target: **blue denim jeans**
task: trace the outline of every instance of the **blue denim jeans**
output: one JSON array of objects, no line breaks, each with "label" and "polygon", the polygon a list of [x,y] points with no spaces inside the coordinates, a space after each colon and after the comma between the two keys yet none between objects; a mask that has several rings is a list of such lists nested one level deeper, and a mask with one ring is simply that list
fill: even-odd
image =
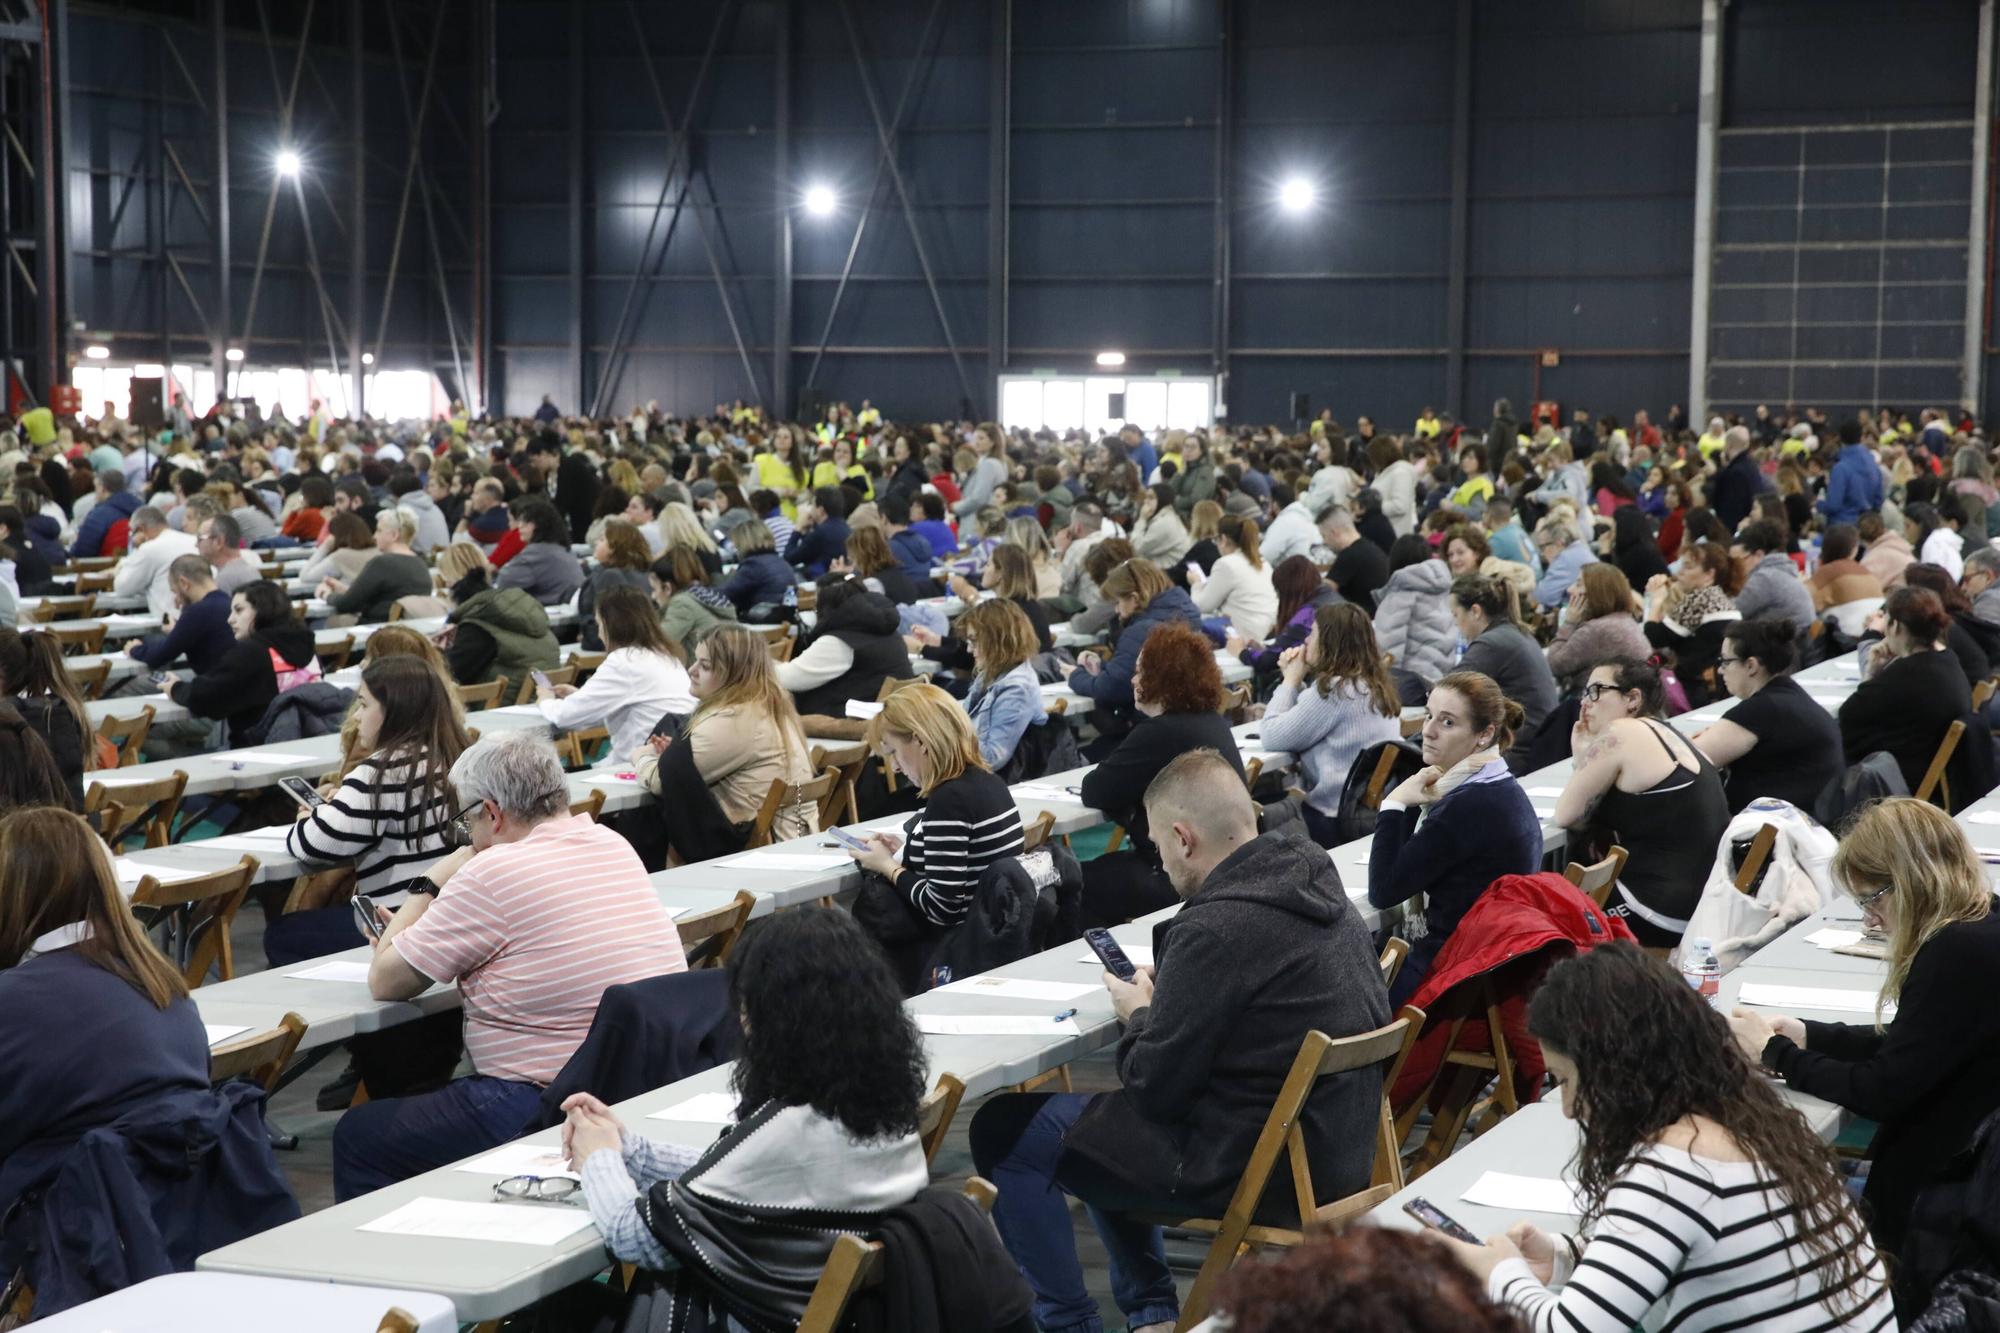
[{"label": "blue denim jeans", "polygon": [[510,1141],[522,1133],[539,1108],[540,1088],[530,1083],[476,1075],[452,1081],[435,1092],[368,1102],[345,1113],[336,1126],[333,1145],[335,1201],[344,1201]]},{"label": "blue denim jeans", "polygon": [[1034,1319],[1042,1333],[1102,1333],[1104,1322],[1086,1289],[1065,1194],[1078,1196],[1108,1252],[1114,1296],[1130,1327],[1177,1320],[1179,1306],[1174,1280],[1166,1263],[1160,1229],[1126,1217],[1128,1211],[1168,1211],[1173,1205],[1146,1198],[1073,1158],[1058,1165],[1065,1136],[1091,1098],[1080,1094],[1014,1094],[994,1098],[975,1115],[970,1134],[977,1170],[999,1189],[993,1218],[1007,1248],[1034,1292]]}]

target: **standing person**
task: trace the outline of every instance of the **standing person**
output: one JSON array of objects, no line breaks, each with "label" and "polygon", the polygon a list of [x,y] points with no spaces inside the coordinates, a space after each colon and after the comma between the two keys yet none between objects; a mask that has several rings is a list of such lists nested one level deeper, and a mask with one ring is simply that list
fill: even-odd
[{"label": "standing person", "polygon": [[[1391,1013],[1371,939],[1326,856],[1284,831],[1258,835],[1255,805],[1227,760],[1210,749],[1181,753],[1146,788],[1147,820],[1182,908],[1153,929],[1153,965],[1126,981],[1104,974],[1123,1031],[1116,1051],[1120,1088],[1104,1095],[1019,1093],[994,1097],[973,1118],[971,1141],[976,1169],[1000,1188],[993,1220],[1034,1291],[1036,1326],[1052,1333],[1095,1333],[1103,1324],[1083,1281],[1066,1194],[1082,1200],[1110,1255],[1113,1293],[1129,1327],[1139,1333],[1171,1330],[1180,1308],[1159,1229],[1142,1220],[1148,1213],[1221,1217],[1308,1030],[1345,1038],[1387,1025]],[[1374,1158],[1382,1085],[1380,1069],[1367,1068],[1316,1080],[1297,1123],[1312,1181],[1323,1197],[1341,1197],[1366,1185]],[[1258,1202],[1258,1215],[1288,1226],[1293,1194],[1287,1177]]]},{"label": "standing person", "polygon": [[434,1092],[369,1101],[341,1116],[333,1140],[335,1196],[347,1200],[519,1136],[540,1109],[540,1095],[587,1036],[605,988],[686,969],[679,935],[632,846],[615,831],[569,812],[569,787],[548,738],[517,729],[484,737],[459,756],[450,774],[470,843],[434,864],[392,918],[386,913],[370,967],[369,992],[377,1001],[410,1000],[439,983],[456,983],[464,999],[465,1047],[474,1072]]},{"label": "standing person", "polygon": [[1571,740],[1573,771],[1555,807],[1555,823],[1574,830],[1589,825],[1631,854],[1606,912],[1622,917],[1642,945],[1665,949],[1679,945],[1708,876],[1730,815],[1719,775],[1703,752],[1661,719],[1663,696],[1659,670],[1634,659],[1615,659],[1592,668]]},{"label": "standing person", "polygon": [[1369,617],[1359,607],[1343,603],[1321,607],[1304,644],[1287,650],[1280,658],[1281,681],[1268,704],[1262,724],[1263,743],[1272,749],[1296,754],[1309,785],[1301,813],[1308,831],[1321,846],[1332,848],[1339,840],[1338,815],[1345,783],[1356,758],[1369,746],[1400,738],[1400,705],[1384,657],[1377,647]]},{"label": "standing person", "polygon": [[1892,592],[1870,624],[1881,624],[1884,636],[1864,657],[1863,680],[1839,709],[1838,720],[1846,763],[1858,764],[1877,751],[1889,752],[1896,760],[1909,792],[1917,791],[1948,726],[1972,711],[1970,689],[1956,658],[1945,645],[1952,622],[1935,593],[1905,586]]},{"label": "standing person", "polygon": [[610,734],[608,753],[602,763],[621,768],[638,752],[663,716],[692,714],[695,706],[680,644],[667,636],[647,594],[631,587],[616,587],[605,593],[596,606],[599,635],[608,655],[584,685],[537,685],[536,698],[543,715],[558,734],[603,725]]},{"label": "standing person", "polygon": [[1714,512],[1727,529],[1733,531],[1753,509],[1756,495],[1767,488],[1750,451],[1750,436],[1746,427],[1730,427],[1723,437],[1724,462],[1707,490]]},{"label": "standing person", "polygon": [[581,644],[589,652],[606,651],[595,621],[595,608],[600,598],[612,588],[627,587],[649,592],[648,571],[653,562],[652,552],[638,529],[621,518],[607,521],[593,551],[594,567],[580,590],[577,609]]},{"label": "standing person", "polygon": [[1260,554],[1260,531],[1252,519],[1232,514],[1219,521],[1216,539],[1219,556],[1209,577],[1188,576],[1194,601],[1205,616],[1219,618],[1247,639],[1260,640],[1269,634],[1279,605],[1270,570]]},{"label": "standing person", "polygon": [[[1861,906],[1867,927],[1888,937],[1885,976],[1873,1025],[1818,1022],[1737,1007],[1729,1020],[1743,1053],[1804,1094],[1823,1098],[1877,1123],[1862,1202],[1877,1247],[1902,1256],[1912,1206],[1920,1191],[1938,1179],[2000,1101],[2000,1032],[1985,993],[2000,962],[2000,922],[1985,868],[1962,828],[1932,806],[1909,799],[1891,799],[1867,808],[1841,839],[1832,864],[1833,879]],[[1926,1294],[1898,1289],[1898,1301],[1913,1315]]]},{"label": "standing person", "polygon": [[1838,1329],[1879,1333],[1896,1328],[1886,1274],[1839,1179],[1833,1154],[1730,1043],[1724,1022],[1666,964],[1623,942],[1603,945],[1553,967],[1529,1007],[1528,1028],[1561,1086],[1562,1113],[1580,1126],[1574,1166],[1584,1213],[1579,1234],[1551,1236],[1523,1221],[1481,1246],[1445,1241],[1497,1299],[1519,1311],[1532,1333],[1586,1333],[1633,1328],[1721,1329],[1735,1326],[1790,1333]]},{"label": "standing person", "polygon": [[[286,851],[311,870],[346,864],[354,867],[356,896],[394,911],[404,901],[408,884],[451,849],[449,829],[456,807],[447,783],[451,766],[471,743],[447,678],[422,657],[405,655],[380,658],[364,666],[356,700],[353,754],[360,756],[324,804],[301,811],[287,838]],[[273,967],[365,945],[348,902],[337,906],[286,913],[272,920],[265,933],[265,952]]]},{"label": "standing person", "polygon": [[280,672],[289,677],[310,671],[316,675],[316,648],[312,631],[294,619],[290,598],[278,584],[259,579],[239,589],[232,598],[228,621],[237,641],[214,667],[186,681],[171,672],[161,678],[162,692],[197,718],[226,720],[230,746],[250,744],[252,730],[281,691]]},{"label": "standing person", "polygon": [[1507,758],[1511,766],[1524,762],[1529,742],[1558,703],[1558,689],[1545,655],[1517,618],[1513,590],[1498,578],[1472,574],[1452,580],[1450,602],[1453,617],[1467,645],[1459,661],[1458,671],[1480,673],[1492,679],[1506,697],[1522,706],[1525,718]]},{"label": "standing person", "polygon": [[403,510],[386,508],[377,514],[375,533],[376,557],[366,563],[351,585],[336,577],[325,578],[315,594],[326,600],[334,614],[354,617],[361,623],[384,623],[396,602],[404,596],[431,597],[434,588],[429,567],[409,546],[416,529],[414,516]]},{"label": "standing person", "polygon": [[569,548],[568,527],[553,503],[538,497],[530,497],[515,510],[517,525],[523,544],[521,551],[508,560],[493,581],[497,589],[521,587],[545,607],[562,605],[578,592],[585,580],[581,564]]},{"label": "standing person", "polygon": [[1841,772],[1843,762],[1840,730],[1832,715],[1797,684],[1790,673],[1796,661],[1796,632],[1789,621],[1780,619],[1736,621],[1726,632],[1718,667],[1722,684],[1739,703],[1692,738],[1693,745],[1724,771],[1724,791],[1729,815],[1735,816],[1752,800],[1771,797],[1810,813],[1820,792]]},{"label": "standing person", "polygon": [[1431,690],[1422,737],[1424,768],[1397,786],[1382,801],[1369,858],[1368,897],[1372,906],[1383,911],[1423,893],[1425,930],[1406,957],[1390,997],[1398,1005],[1413,995],[1459,921],[1495,878],[1538,871],[1542,853],[1542,827],[1529,799],[1502,759],[1524,717],[1519,704],[1506,698],[1490,677],[1460,670],[1444,677]]}]

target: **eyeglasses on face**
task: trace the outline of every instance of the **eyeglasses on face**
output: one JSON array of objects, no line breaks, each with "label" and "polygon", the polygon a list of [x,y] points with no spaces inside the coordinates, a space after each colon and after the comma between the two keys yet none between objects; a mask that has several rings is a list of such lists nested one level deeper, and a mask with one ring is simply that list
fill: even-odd
[{"label": "eyeglasses on face", "polygon": [[1876,903],[1892,891],[1894,884],[1888,884],[1870,894],[1856,896],[1855,900],[1858,906],[1865,912],[1873,910]]},{"label": "eyeglasses on face", "polygon": [[1586,685],[1581,692],[1582,698],[1593,703],[1600,701],[1605,694],[1617,695],[1623,692],[1614,683],[1602,682],[1597,682]]}]

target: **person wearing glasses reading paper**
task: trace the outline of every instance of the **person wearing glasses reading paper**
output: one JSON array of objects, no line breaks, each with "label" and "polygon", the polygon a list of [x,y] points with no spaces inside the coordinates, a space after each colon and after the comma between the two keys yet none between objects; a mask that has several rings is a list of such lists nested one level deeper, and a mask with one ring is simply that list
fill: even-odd
[{"label": "person wearing glasses reading paper", "polygon": [[414,892],[392,917],[383,912],[368,979],[369,993],[378,1001],[411,1000],[437,984],[456,984],[463,1000],[465,1046],[474,1072],[433,1092],[370,1101],[342,1116],[333,1138],[335,1198],[346,1200],[516,1138],[537,1113],[540,1094],[587,1036],[605,988],[686,969],[679,934],[631,845],[615,831],[572,813],[562,765],[547,737],[521,729],[485,736],[459,756],[450,773],[470,844],[435,863],[425,875],[436,892]]},{"label": "person wearing glasses reading paper", "polygon": [[[1868,808],[1841,839],[1831,867],[1834,880],[1860,905],[1867,928],[1887,937],[1886,972],[1873,1021],[1856,1024],[1799,1020],[1764,1009],[1735,1008],[1729,1022],[1744,1053],[1792,1087],[1878,1122],[1861,1203],[1878,1249],[1902,1258],[1916,1196],[1940,1175],[2000,1101],[2000,1016],[1987,991],[2000,967],[2000,922],[1985,867],[1961,826],[1927,803],[1898,797]],[[1906,1320],[1922,1309],[1927,1293],[1912,1290],[1907,1267],[1898,1272],[1897,1304]]]}]

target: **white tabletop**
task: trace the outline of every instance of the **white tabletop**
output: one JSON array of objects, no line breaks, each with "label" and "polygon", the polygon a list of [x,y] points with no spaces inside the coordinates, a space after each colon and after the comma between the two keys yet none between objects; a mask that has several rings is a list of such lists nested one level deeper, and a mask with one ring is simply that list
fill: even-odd
[{"label": "white tabletop", "polygon": [[417,1319],[419,1333],[455,1333],[458,1315],[449,1299],[429,1292],[364,1286],[347,1286],[220,1273],[189,1272],[154,1278],[34,1323],[34,1328],[52,1333],[210,1333],[215,1329],[282,1330],[286,1333],[375,1333],[384,1314],[397,1307]]}]

